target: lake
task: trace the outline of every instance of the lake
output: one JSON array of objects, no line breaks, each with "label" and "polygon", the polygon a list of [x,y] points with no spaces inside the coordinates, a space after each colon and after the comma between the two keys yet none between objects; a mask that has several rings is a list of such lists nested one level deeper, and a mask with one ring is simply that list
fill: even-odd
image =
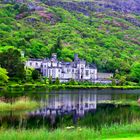
[{"label": "lake", "polygon": [[139,105],[137,101],[140,97],[140,90],[116,90],[106,89],[101,90],[94,89],[90,90],[74,90],[42,91],[27,91],[23,93],[12,92],[8,92],[0,91],[0,101],[8,102],[12,104],[17,100],[23,98],[28,100],[29,99],[37,102],[40,106],[34,110],[20,111],[13,110],[11,111],[0,111],[0,126],[6,128],[40,128],[44,127],[49,129],[62,128],[69,126],[75,126],[82,127],[80,126],[89,127],[93,127],[96,129],[100,129],[104,125],[110,125],[115,123],[122,124],[130,123],[135,120],[140,120],[140,109]]}]

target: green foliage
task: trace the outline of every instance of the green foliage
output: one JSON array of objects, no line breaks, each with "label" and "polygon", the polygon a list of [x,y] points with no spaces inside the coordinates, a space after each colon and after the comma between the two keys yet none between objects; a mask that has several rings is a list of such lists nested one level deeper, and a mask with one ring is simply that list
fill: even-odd
[{"label": "green foliage", "polygon": [[24,100],[26,99],[21,99],[17,101],[13,103],[14,104],[4,102],[0,102],[0,111],[5,112],[6,111],[10,111],[14,110],[19,111],[32,110],[38,107],[39,106],[37,102],[33,101],[32,101],[28,99]]},{"label": "green foliage", "polygon": [[51,50],[50,52],[52,53],[50,55],[53,53],[57,53],[57,57],[60,58],[61,56],[62,46],[60,37],[58,37],[56,43],[56,45],[55,43]]},{"label": "green foliage", "polygon": [[25,69],[26,77],[26,82],[28,82],[32,81],[32,75],[33,69],[31,68],[27,68]]},{"label": "green foliage", "polygon": [[[134,62],[140,62],[140,52],[139,48],[140,40],[139,33],[140,35],[140,27],[125,19],[131,17],[134,21],[139,21],[139,16],[132,13],[126,14],[113,11],[111,17],[108,11],[95,13],[97,12],[88,11],[92,14],[88,17],[73,11],[69,12],[62,8],[47,6],[43,3],[44,1],[38,2],[38,5],[43,9],[41,12],[39,11],[30,10],[29,5],[30,2],[34,3],[36,2],[28,0],[22,3],[12,1],[6,4],[0,3],[1,8],[0,9],[0,52],[2,52],[11,46],[23,50],[25,53],[25,57],[38,58],[45,58],[50,56],[50,54],[54,52],[57,53],[60,60],[71,61],[73,60],[74,53],[78,53],[80,57],[85,59],[89,62],[95,62],[100,72],[115,72],[117,69],[121,75],[125,75],[130,72],[130,69]],[[8,72],[10,77],[17,77],[22,78],[25,77],[11,68],[4,67]],[[137,78],[133,81],[140,82]],[[20,71],[24,73],[21,67]]]},{"label": "green foliage", "polygon": [[126,80],[126,76],[121,76],[119,80],[119,85],[123,86],[124,85],[125,85]]},{"label": "green foliage", "polygon": [[59,78],[57,77],[55,81],[55,84],[58,85],[60,84]]},{"label": "green foliage", "polygon": [[35,87],[35,85],[30,83],[26,83],[25,85],[24,83],[24,90],[33,90]]},{"label": "green foliage", "polygon": [[132,66],[130,75],[132,80],[136,82],[140,82],[140,63],[134,63]]},{"label": "green foliage", "polygon": [[1,129],[0,132],[0,136],[2,140],[13,139],[21,139],[22,136],[22,139],[28,139],[32,140],[36,139],[45,140],[59,140],[66,139],[79,140],[83,140],[87,139],[92,140],[93,138],[98,140],[99,139],[119,139],[136,140],[140,138],[139,130],[140,132],[140,123],[138,122],[133,122],[129,124],[114,124],[110,126],[103,126],[100,130],[96,130],[92,128],[79,127],[75,128],[74,126],[63,128],[65,129],[57,129],[53,131],[49,131],[44,128],[38,129]]},{"label": "green foliage", "polygon": [[6,69],[8,73],[8,76],[11,78],[16,78],[23,79],[25,75],[24,66],[24,64],[21,60],[21,56],[20,51],[16,50],[18,49],[11,48],[7,50],[0,53],[0,63],[1,67]]},{"label": "green foliage", "polygon": [[66,84],[71,85],[78,85],[78,81],[77,83],[74,79],[70,79],[70,81]]},{"label": "green foliage", "polygon": [[52,78],[52,76],[50,76],[49,79],[49,84],[52,84],[53,83]]},{"label": "green foliage", "polygon": [[49,83],[49,79],[46,77],[44,77],[44,82],[47,86]]},{"label": "green foliage", "polygon": [[37,80],[40,79],[40,75],[41,76],[38,70],[33,70],[32,73],[32,78],[33,80]]},{"label": "green foliage", "polygon": [[6,69],[0,67],[0,83],[4,82],[8,82],[9,77],[7,76],[8,72],[7,73]]}]

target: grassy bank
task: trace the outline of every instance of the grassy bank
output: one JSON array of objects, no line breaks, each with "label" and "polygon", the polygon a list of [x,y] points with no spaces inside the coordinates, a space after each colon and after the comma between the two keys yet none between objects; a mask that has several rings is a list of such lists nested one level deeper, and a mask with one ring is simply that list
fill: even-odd
[{"label": "grassy bank", "polygon": [[136,122],[136,123],[124,125],[114,125],[110,127],[104,127],[100,130],[96,131],[94,129],[86,128],[75,128],[71,127],[63,129],[58,129],[53,131],[49,131],[45,129],[26,130],[19,130],[11,129],[7,130],[3,129],[0,130],[0,140],[18,140],[16,139],[25,140],[29,140],[27,139],[34,140],[38,140],[36,139],[43,140],[82,140],[88,140],[99,139],[97,140],[106,139],[119,139],[123,138],[132,139],[140,139],[140,122]]},{"label": "grassy bank", "polygon": [[20,111],[31,110],[37,108],[39,106],[37,102],[33,101],[32,101],[28,99],[24,100],[26,99],[21,99],[19,100],[12,103],[12,104],[8,102],[0,101],[0,112],[9,111],[13,110]]},{"label": "grassy bank", "polygon": [[44,89],[42,90],[49,89],[125,89],[123,90],[128,89],[140,89],[140,86],[119,86],[103,85],[68,85],[62,84],[58,85],[54,85],[38,84],[25,84],[21,85],[18,84],[14,85],[10,85],[3,87],[0,88],[3,89],[13,90],[20,91],[28,90],[39,89]]}]

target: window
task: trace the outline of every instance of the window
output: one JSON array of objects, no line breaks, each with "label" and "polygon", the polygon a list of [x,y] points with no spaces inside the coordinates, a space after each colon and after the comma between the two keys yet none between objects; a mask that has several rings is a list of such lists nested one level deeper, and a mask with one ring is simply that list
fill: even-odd
[{"label": "window", "polygon": [[30,66],[32,66],[32,62],[30,62]]},{"label": "window", "polygon": [[86,76],[90,75],[89,74],[89,70],[86,70]]},{"label": "window", "polygon": [[62,73],[65,73],[64,67],[62,70]]},{"label": "window", "polygon": [[36,66],[38,66],[38,63],[36,63]]},{"label": "window", "polygon": [[51,70],[49,68],[49,77],[51,74]]},{"label": "window", "polygon": [[74,73],[74,69],[72,69],[72,73]]},{"label": "window", "polygon": [[70,69],[67,69],[68,74],[70,71]]}]

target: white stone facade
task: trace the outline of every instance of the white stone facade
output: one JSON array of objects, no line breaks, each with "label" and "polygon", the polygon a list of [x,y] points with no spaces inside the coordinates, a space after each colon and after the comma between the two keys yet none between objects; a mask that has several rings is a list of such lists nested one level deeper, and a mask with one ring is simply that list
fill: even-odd
[{"label": "white stone facade", "polygon": [[58,61],[57,59],[57,55],[53,53],[51,59],[31,59],[27,61],[25,65],[27,67],[31,67],[40,70],[40,71],[44,77],[52,77],[53,81],[54,80],[58,77],[61,82],[66,82],[70,80],[71,79],[73,79],[77,81],[85,81],[85,80],[89,81],[93,81],[93,82],[97,80],[97,69],[95,65],[92,65],[92,66],[86,63],[86,61],[84,60],[79,59],[77,54],[75,55],[74,60],[73,62],[68,62]]}]

